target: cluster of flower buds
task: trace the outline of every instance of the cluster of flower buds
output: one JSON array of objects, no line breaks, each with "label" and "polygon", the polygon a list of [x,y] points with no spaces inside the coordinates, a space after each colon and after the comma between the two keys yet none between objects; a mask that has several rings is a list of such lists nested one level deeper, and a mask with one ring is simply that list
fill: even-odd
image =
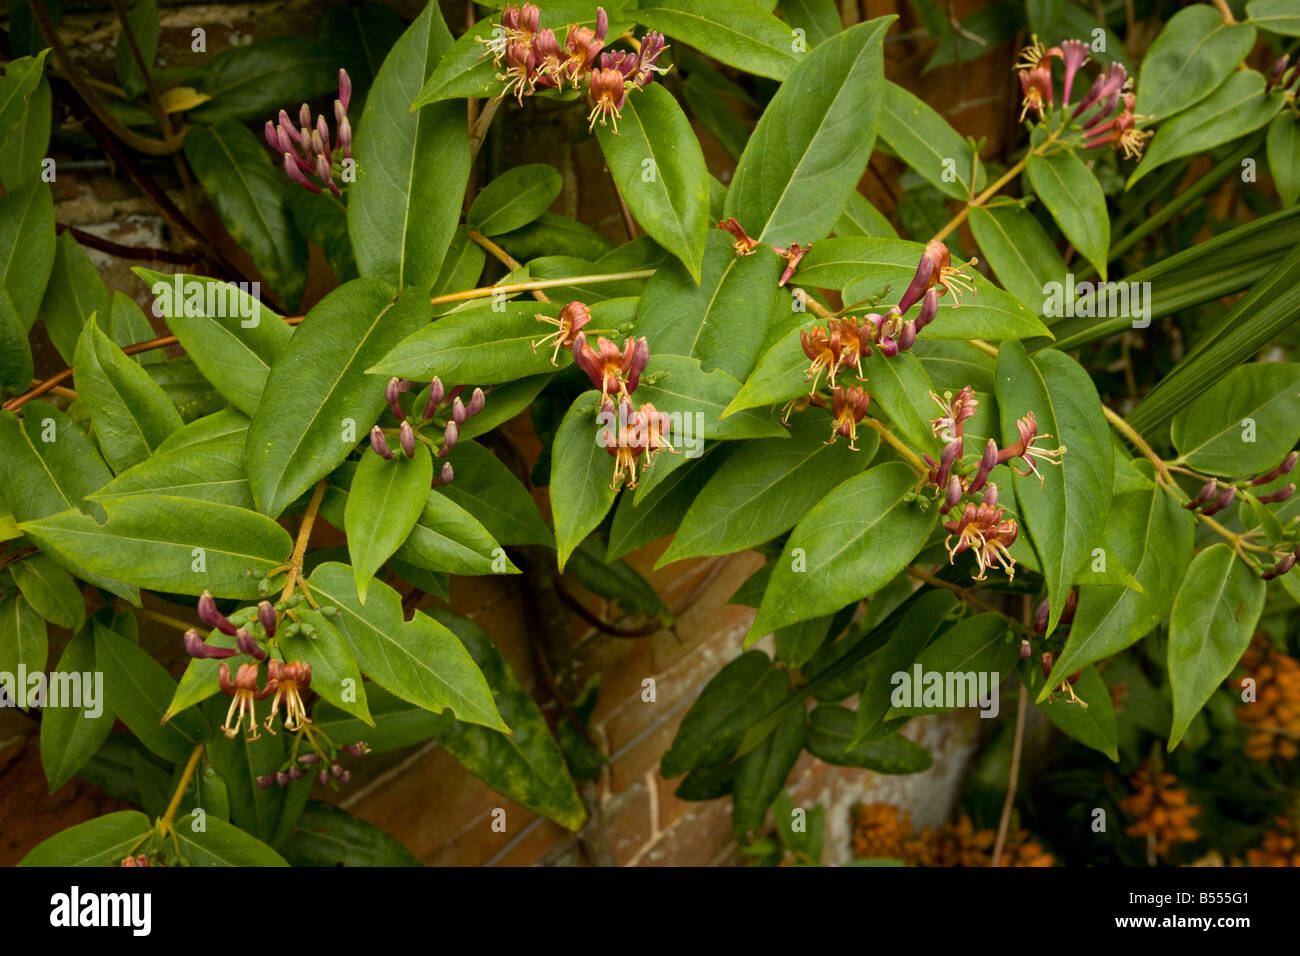
[{"label": "cluster of flower buds", "polygon": [[[462,400],[463,384],[447,390],[439,378],[435,377],[429,386],[429,396],[424,409],[418,419],[412,419],[402,407],[400,396],[412,388],[413,383],[408,380],[393,378],[387,383],[385,397],[392,414],[399,420],[399,445],[406,458],[414,458],[416,439],[428,441],[420,436],[420,429],[434,418],[441,405],[447,408],[442,440],[436,452],[437,457],[445,458],[458,442],[461,428],[467,420],[482,411],[485,405],[485,395],[481,388],[475,388],[467,403]],[[382,427],[376,424],[370,432],[370,443],[372,450],[386,460],[393,460],[397,455],[389,446]],[[445,462],[440,471],[433,479],[432,486],[436,487],[448,484],[455,478],[451,463]]]},{"label": "cluster of flower buds", "polygon": [[[1214,515],[1230,506],[1243,490],[1242,483],[1221,482],[1213,478],[1208,478],[1197,494],[1183,506],[1187,509],[1207,517]],[[1300,453],[1292,451],[1276,468],[1244,481],[1246,487],[1256,487],[1270,483],[1290,473],[1300,459]],[[1260,577],[1270,580],[1289,572],[1300,558],[1300,545],[1292,551],[1280,551],[1273,554],[1276,560],[1273,566],[1262,572]],[[1296,491],[1296,484],[1289,482],[1281,487],[1267,494],[1255,497],[1245,493],[1259,504],[1272,504],[1288,500]]]},{"label": "cluster of flower buds", "polygon": [[[1134,114],[1135,97],[1131,94],[1132,81],[1123,65],[1113,61],[1095,80],[1088,92],[1069,115],[1082,126],[1085,137],[1082,148],[1092,149],[1107,145],[1122,151],[1128,159],[1139,159],[1152,133],[1136,129],[1137,120],[1146,118]],[[1069,109],[1074,85],[1080,69],[1088,60],[1089,44],[1077,39],[1064,40],[1060,45],[1045,49],[1034,36],[1029,47],[1024,48],[1015,67],[1023,93],[1021,120],[1031,111],[1041,120],[1054,109],[1054,94],[1051,62],[1053,58],[1061,59],[1064,71],[1061,104],[1063,110]]]},{"label": "cluster of flower buds", "polygon": [[[739,258],[753,254],[761,243],[747,234],[737,219],[732,217],[718,223],[716,227],[733,236],[735,253]],[[811,244],[805,247],[794,241],[787,249],[771,245],[772,250],[785,261],[786,265],[778,281],[778,287],[784,287],[793,275],[802,259],[812,248]]]},{"label": "cluster of flower buds", "polygon": [[535,353],[540,346],[554,344],[551,359],[552,365],[557,365],[559,350],[572,348],[578,335],[591,322],[591,313],[589,307],[581,302],[575,301],[569,303],[562,308],[557,319],[539,313],[534,317],[539,321],[556,326],[557,331],[531,343],[532,349]]},{"label": "cluster of flower buds", "polygon": [[120,863],[120,867],[151,867],[151,863],[148,857],[144,854],[138,854],[133,856],[128,856],[122,859]]},{"label": "cluster of flower buds", "polygon": [[318,115],[313,124],[311,108],[305,102],[301,105],[296,127],[284,109],[280,111],[277,124],[269,120],[265,123],[265,138],[271,148],[281,154],[285,171],[291,180],[314,193],[321,193],[327,187],[336,197],[342,194],[333,176],[337,171],[345,182],[351,178],[347,171],[352,163],[352,132],[347,112],[351,94],[351,81],[345,69],[339,69],[339,97],[334,101],[335,133],[332,141],[328,123],[324,115]]},{"label": "cluster of flower buds", "polygon": [[[1058,635],[1067,633],[1074,619],[1077,608],[1078,596],[1076,591],[1072,590],[1068,593],[1058,624]],[[1082,674],[1081,668],[1067,676],[1060,684],[1058,690],[1062,692],[1066,701],[1087,708],[1087,703],[1074,694],[1072,687],[1080,678]],[[1040,637],[1045,635],[1050,616],[1050,601],[1045,599],[1036,607],[1033,624],[1034,633]],[[1049,651],[1044,651],[1041,655],[1042,672],[1045,679],[1050,677],[1057,655]],[[1021,659],[1027,659],[1033,654],[1029,639],[1022,639],[1019,650]]]},{"label": "cluster of flower buds", "polygon": [[596,30],[576,24],[568,26],[562,45],[552,29],[540,27],[540,9],[526,2],[520,7],[508,4],[502,12],[500,24],[495,25],[490,39],[480,39],[496,66],[505,68],[497,78],[506,84],[501,96],[513,93],[518,101],[541,90],[579,89],[585,78],[592,104],[588,125],[613,123],[615,133],[628,92],[645,86],[658,73],[667,72],[657,62],[666,46],[663,34],[655,32],[647,33],[640,42],[637,52],[604,50],[609,18],[603,8],[597,8]]},{"label": "cluster of flower buds", "polygon": [[1285,93],[1294,95],[1300,91],[1300,59],[1288,70],[1290,63],[1290,54],[1285,54],[1274,63],[1270,71],[1266,85],[1266,93],[1276,88]]},{"label": "cluster of flower buds", "polygon": [[[984,580],[989,567],[997,563],[1010,577],[1014,577],[1014,561],[1008,550],[1018,536],[1018,526],[998,504],[998,489],[988,478],[998,464],[1009,464],[1021,476],[1037,475],[1041,482],[1044,477],[1037,469],[1037,460],[1059,465],[1066,448],[1045,449],[1038,444],[1052,435],[1040,434],[1032,410],[1017,422],[1020,439],[1000,450],[995,440],[989,439],[976,462],[963,461],[965,444],[964,423],[976,414],[979,402],[968,385],[957,394],[930,395],[944,413],[931,422],[932,432],[946,442],[937,463],[927,455],[923,457],[931,469],[925,480],[943,497],[939,512],[946,515],[965,501],[959,516],[942,523],[949,536],[945,543],[952,561],[964,550],[971,550],[980,569],[974,580]],[[1023,470],[1013,462],[1018,459],[1023,463]],[[982,495],[977,502],[973,495]]]},{"label": "cluster of flower buds", "polygon": [[[351,782],[351,773],[329,754],[334,752],[332,743],[326,753],[315,749],[292,758],[275,773],[256,777],[258,788],[266,789],[274,785],[284,787],[315,772],[318,784],[326,785],[332,778],[342,785]],[[361,757],[371,752],[369,745],[362,741],[344,745],[338,749],[356,757]],[[311,746],[317,746],[314,739]]]}]

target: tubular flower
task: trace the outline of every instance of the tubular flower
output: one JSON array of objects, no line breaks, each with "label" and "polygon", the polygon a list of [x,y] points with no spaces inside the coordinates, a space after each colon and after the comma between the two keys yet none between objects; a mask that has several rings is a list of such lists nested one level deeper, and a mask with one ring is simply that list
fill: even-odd
[{"label": "tubular flower", "polygon": [[798,243],[792,243],[788,249],[773,247],[776,252],[786,261],[786,265],[778,283],[778,287],[783,287],[793,275],[799,263],[811,248],[811,246],[803,247]]},{"label": "tubular flower", "polygon": [[759,244],[758,240],[750,238],[735,217],[720,221],[716,227],[733,236],[735,240],[734,247],[737,256],[747,256],[753,253]]},{"label": "tubular flower", "polygon": [[513,42],[522,42],[530,46],[539,30],[540,12],[539,8],[532,4],[525,3],[522,7],[507,4],[502,12],[501,24],[493,30],[490,39],[478,38],[478,42],[485,46],[485,55],[491,55],[495,64],[499,66],[508,46]]},{"label": "tubular flower", "polygon": [[1123,65],[1117,62],[1112,62],[1105,73],[1099,75],[1085,98],[1080,102],[1071,115],[1071,119],[1078,119],[1081,115],[1095,107],[1099,103],[1104,103],[1116,95],[1127,90],[1131,82]]},{"label": "tubular flower", "polygon": [[930,396],[942,410],[944,414],[930,422],[932,433],[949,442],[962,437],[964,432],[964,422],[977,414],[978,402],[970,386],[964,386],[954,398],[951,392],[945,392],[941,398],[936,392],[930,392]]},{"label": "tubular flower", "polygon": [[838,436],[848,437],[850,441],[849,448],[854,451],[858,450],[856,446],[857,425],[866,415],[870,402],[870,394],[860,387],[852,386],[847,389],[835,387],[832,398],[832,413],[834,418],[831,437],[825,444],[832,444]]},{"label": "tubular flower", "polygon": [[278,714],[281,703],[285,705],[284,727],[291,732],[301,731],[310,721],[301,694],[311,683],[311,666],[303,662],[282,663],[272,659],[268,666],[267,691],[275,691],[270,713],[265,722],[266,728],[273,733],[272,722]]},{"label": "tubular flower", "polygon": [[863,374],[861,363],[863,357],[870,356],[872,339],[875,328],[870,322],[859,323],[855,318],[847,317],[838,320],[830,319],[827,325],[833,330],[838,331],[841,350],[839,364],[845,368],[854,367],[861,378]]},{"label": "tubular flower", "polygon": [[534,88],[551,88],[562,89],[564,80],[568,74],[566,54],[561,48],[553,30],[541,29],[531,47],[535,60],[535,69]]},{"label": "tubular flower", "polygon": [[221,659],[235,656],[240,652],[234,649],[215,647],[206,644],[203,638],[197,629],[191,628],[184,633],[184,644],[186,651],[191,657],[199,659]]},{"label": "tubular flower", "polygon": [[502,97],[513,92],[517,100],[521,105],[524,95],[534,93],[538,78],[536,73],[537,57],[531,41],[517,39],[508,43],[505,52],[505,72],[496,78],[506,84]]},{"label": "tubular flower", "polygon": [[627,395],[634,392],[647,365],[649,356],[647,340],[643,337],[639,339],[627,338],[621,352],[615,344],[602,336],[598,337],[597,348],[592,350],[583,333],[579,332],[572,345],[575,361],[589,377],[595,387],[600,389],[603,395],[618,394]]},{"label": "tubular flower", "polygon": [[337,197],[342,192],[333,179],[336,168],[335,153],[339,153],[343,165],[352,161],[351,145],[352,135],[347,110],[351,94],[351,81],[345,69],[339,69],[339,95],[334,101],[335,135],[332,144],[327,121],[323,115],[317,116],[313,124],[310,107],[305,103],[300,107],[299,125],[296,129],[285,110],[280,110],[277,123],[266,120],[264,134],[268,145],[281,155],[284,169],[291,180],[312,192],[319,193],[326,187]]},{"label": "tubular flower", "polygon": [[[1004,518],[1004,510],[986,502],[978,505],[968,501],[960,519],[942,522],[949,534],[945,541],[951,561],[961,552],[969,549],[973,551],[979,570],[974,580],[985,580],[988,567],[996,563],[1006,572],[1009,578],[1014,578],[1015,562],[1007,549],[1018,537],[1018,526],[1014,520]],[[956,544],[948,546],[954,534],[957,539]]]},{"label": "tubular flower", "polygon": [[237,736],[246,716],[248,720],[248,740],[255,740],[260,737],[254,709],[256,700],[264,699],[274,691],[269,681],[265,689],[259,690],[257,686],[259,667],[253,663],[241,664],[233,681],[231,680],[229,665],[223,661],[219,669],[219,685],[222,692],[233,698],[222,730],[229,739]]},{"label": "tubular flower", "polygon": [[593,106],[588,116],[590,132],[598,122],[603,126],[609,120],[615,134],[617,134],[617,122],[626,98],[624,75],[615,69],[601,69],[590,72],[590,94]]},{"label": "tubular flower", "polygon": [[650,466],[656,453],[664,449],[673,450],[666,436],[670,426],[668,416],[647,403],[636,410],[626,398],[621,401],[616,410],[612,399],[606,398],[602,408],[601,417],[605,424],[601,440],[611,456],[615,458],[615,467],[611,487],[618,489],[626,482],[628,488],[635,488],[638,480],[638,464],[644,455],[644,468]]},{"label": "tubular flower", "polygon": [[931,288],[938,288],[941,294],[951,292],[956,305],[960,305],[961,295],[965,293],[976,294],[976,290],[966,268],[978,264],[977,258],[964,265],[953,266],[950,251],[942,241],[932,239],[926,246],[913,279],[898,305],[899,313],[906,313]]},{"label": "tubular flower", "polygon": [[1045,62],[1029,70],[1024,70],[1018,73],[1023,93],[1022,108],[1019,119],[1023,122],[1026,114],[1032,109],[1040,120],[1053,108],[1052,77],[1050,67]]},{"label": "tubular flower", "polygon": [[829,333],[823,328],[819,326],[808,330],[800,330],[801,347],[812,363],[805,373],[805,379],[812,381],[812,390],[816,391],[818,380],[822,372],[827,371],[827,383],[833,387],[836,373],[840,363],[842,350],[841,343],[841,332],[839,327],[832,327]]},{"label": "tubular flower", "polygon": [[1074,81],[1078,72],[1088,61],[1089,45],[1080,39],[1067,39],[1061,43],[1059,53],[1064,65],[1064,76],[1062,102],[1064,108],[1068,107]]},{"label": "tubular flower", "polygon": [[557,327],[558,331],[531,343],[534,352],[545,343],[555,342],[551,359],[552,365],[558,365],[558,353],[561,348],[572,348],[577,335],[591,320],[590,308],[583,303],[575,301],[567,304],[561,311],[557,319],[541,314],[534,316],[537,320]]},{"label": "tubular flower", "polygon": [[1051,464],[1060,465],[1062,457],[1066,450],[1064,446],[1049,450],[1036,447],[1036,443],[1046,438],[1052,438],[1050,434],[1039,434],[1035,414],[1031,411],[1016,422],[1020,437],[1019,441],[1002,449],[998,456],[998,465],[1019,457],[1027,466],[1027,470],[1022,471],[1017,468],[1013,469],[1024,478],[1031,474],[1040,478],[1040,486],[1046,477],[1037,469],[1035,459],[1041,459]]},{"label": "tubular flower", "polygon": [[566,76],[575,86],[580,77],[593,69],[593,65],[603,46],[603,28],[599,33],[583,26],[575,25],[569,27],[564,46],[565,56],[558,80]]}]

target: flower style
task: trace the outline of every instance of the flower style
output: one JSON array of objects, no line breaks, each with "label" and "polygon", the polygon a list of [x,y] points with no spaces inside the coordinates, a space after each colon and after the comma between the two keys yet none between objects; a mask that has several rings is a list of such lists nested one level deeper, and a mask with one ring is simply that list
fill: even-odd
[{"label": "flower style", "polygon": [[1023,477],[1033,474],[1039,478],[1041,486],[1046,477],[1036,467],[1036,460],[1042,460],[1051,464],[1060,465],[1066,449],[1064,445],[1050,450],[1037,447],[1037,443],[1046,438],[1052,438],[1050,434],[1039,434],[1035,414],[1031,411],[1016,422],[1020,438],[1017,442],[1004,448],[999,452],[998,459],[999,465],[1019,457],[1028,468],[1022,472],[1018,467],[1013,469]]},{"label": "flower style", "polygon": [[300,661],[284,663],[272,659],[267,667],[269,673],[266,690],[275,692],[270,711],[265,723],[266,728],[273,734],[272,723],[278,714],[282,701],[285,707],[284,727],[291,732],[301,731],[310,721],[301,694],[311,684],[311,665]]},{"label": "flower style", "polygon": [[558,331],[531,343],[532,348],[535,353],[540,345],[554,341],[554,350],[551,357],[552,365],[558,365],[558,353],[561,348],[572,348],[577,335],[592,320],[589,307],[581,302],[573,301],[564,306],[557,319],[541,314],[534,316],[537,320],[557,327]]},{"label": "flower style", "polygon": [[255,701],[264,699],[275,690],[269,682],[265,689],[259,690],[257,685],[259,668],[254,662],[241,664],[232,682],[229,665],[223,660],[219,669],[219,685],[222,692],[233,698],[222,729],[228,738],[234,738],[239,732],[246,716],[248,721],[248,740],[255,740],[260,737],[255,714]]},{"label": "flower style", "polygon": [[933,391],[929,393],[931,398],[940,408],[944,414],[930,422],[932,434],[940,437],[949,442],[963,437],[965,421],[975,416],[978,410],[978,401],[974,396],[973,389],[969,385],[962,388],[955,397],[949,392],[945,392],[942,397]]},{"label": "flower style", "polygon": [[655,455],[662,450],[674,451],[666,436],[670,428],[668,416],[647,402],[636,410],[625,396],[619,403],[616,410],[614,401],[607,397],[602,404],[601,418],[606,424],[600,440],[615,461],[611,487],[617,489],[625,484],[630,488],[635,488],[638,481],[638,463],[644,455],[642,470],[651,466]]}]

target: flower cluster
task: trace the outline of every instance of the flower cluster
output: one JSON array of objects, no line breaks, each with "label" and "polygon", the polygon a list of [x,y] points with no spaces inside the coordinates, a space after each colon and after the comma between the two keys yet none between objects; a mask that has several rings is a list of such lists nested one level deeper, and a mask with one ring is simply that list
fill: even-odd
[{"label": "flower cluster", "polygon": [[326,187],[337,197],[342,193],[334,178],[337,172],[344,181],[351,181],[349,170],[352,164],[352,132],[347,112],[351,94],[351,81],[345,69],[339,69],[339,97],[334,101],[335,135],[332,142],[328,123],[324,115],[318,115],[313,123],[310,107],[304,102],[300,108],[297,127],[285,111],[280,111],[277,124],[269,120],[265,123],[265,138],[271,148],[281,154],[285,171],[291,180],[312,192],[319,193]]},{"label": "flower cluster", "polygon": [[[994,564],[1000,565],[1010,578],[1014,576],[1014,561],[1008,549],[1018,537],[1018,525],[998,504],[998,489],[988,480],[996,465],[1009,463],[1018,475],[1044,477],[1037,469],[1036,460],[1059,465],[1066,448],[1044,449],[1038,444],[1052,435],[1040,433],[1032,410],[1017,422],[1020,438],[1001,450],[994,439],[989,439],[977,461],[964,462],[964,423],[976,414],[979,403],[968,385],[957,394],[931,395],[944,414],[931,421],[932,432],[946,442],[938,462],[925,455],[925,460],[931,469],[926,479],[943,498],[939,513],[947,514],[965,501],[958,517],[942,522],[949,536],[945,543],[952,561],[961,552],[971,550],[980,569],[974,580],[984,580],[988,568]],[[1018,460],[1024,464],[1023,470],[1014,463]],[[977,502],[973,496],[982,494]]]},{"label": "flower cluster", "polygon": [[1244,747],[1245,755],[1252,760],[1267,761],[1275,756],[1288,761],[1300,754],[1300,672],[1300,661],[1274,649],[1265,641],[1257,638],[1242,657],[1240,663],[1247,675],[1235,682],[1242,692],[1253,686],[1255,697],[1237,708],[1236,713],[1248,732]]},{"label": "flower cluster", "polygon": [[[463,402],[460,396],[466,386],[459,385],[447,390],[439,378],[435,377],[429,386],[428,397],[419,416],[409,415],[401,403],[401,396],[412,389],[414,383],[409,380],[393,378],[386,385],[385,396],[389,409],[399,422],[398,435],[400,449],[407,458],[413,458],[417,440],[433,446],[433,440],[423,435],[422,429],[431,422],[437,427],[440,421],[434,421],[441,405],[446,408],[445,421],[441,423],[442,439],[435,452],[437,457],[445,458],[458,442],[461,428],[467,420],[482,411],[486,400],[482,388],[475,388],[468,402]],[[393,460],[397,455],[390,447],[382,427],[376,423],[370,434],[370,448],[386,460]],[[447,485],[455,478],[451,462],[445,462],[439,473],[433,477],[432,487]]]},{"label": "flower cluster", "polygon": [[[1152,133],[1135,128],[1137,121],[1145,118],[1134,113],[1135,97],[1131,92],[1132,82],[1123,64],[1113,62],[1097,76],[1091,87],[1070,114],[1070,118],[1080,124],[1084,134],[1083,149],[1092,149],[1107,145],[1122,151],[1128,159],[1139,159]],[[1024,48],[1015,67],[1023,93],[1021,119],[1032,111],[1040,121],[1054,109],[1054,92],[1051,62],[1054,57],[1063,63],[1062,110],[1069,110],[1074,85],[1080,69],[1089,60],[1087,43],[1077,39],[1064,40],[1060,45],[1045,49],[1034,36],[1029,47]]]},{"label": "flower cluster", "polygon": [[588,125],[612,123],[615,132],[628,92],[645,86],[657,74],[667,71],[656,63],[666,46],[663,34],[655,32],[647,33],[640,42],[638,52],[604,51],[609,18],[603,8],[598,8],[595,30],[576,24],[568,26],[562,45],[553,30],[540,27],[540,9],[526,2],[520,7],[508,4],[502,12],[500,24],[494,25],[491,39],[480,39],[496,66],[505,70],[497,78],[506,84],[501,97],[513,93],[521,104],[524,96],[543,90],[580,89],[585,78],[592,104]]},{"label": "flower cluster", "polygon": [[1193,843],[1201,838],[1191,821],[1200,814],[1200,808],[1189,803],[1186,790],[1178,786],[1176,777],[1151,766],[1149,762],[1144,764],[1129,781],[1134,793],[1120,802],[1121,810],[1135,822],[1125,829],[1126,835],[1146,838],[1151,852],[1157,858],[1167,857],[1176,843]]},{"label": "flower cluster", "polygon": [[597,420],[601,428],[599,440],[616,462],[611,487],[636,487],[639,469],[649,468],[660,450],[674,451],[668,437],[670,430],[669,417],[649,403],[636,406],[631,399],[649,362],[648,341],[644,338],[627,338],[621,349],[613,342],[600,335],[593,349],[577,322],[586,323],[590,312],[580,303],[570,303],[561,314],[560,335],[573,338],[571,347],[575,362],[603,396]]},{"label": "flower cluster", "polygon": [[[270,657],[266,645],[275,640],[280,612],[268,601],[261,601],[255,609],[243,608],[233,620],[220,612],[211,593],[205,591],[198,601],[197,613],[204,626],[236,640],[234,648],[209,645],[197,629],[186,630],[184,637],[185,649],[195,659],[220,659],[219,684],[221,691],[232,699],[223,728],[227,737],[235,738],[247,719],[248,740],[256,740],[260,735],[254,709],[256,701],[272,698],[270,713],[263,724],[274,735],[273,724],[283,706],[285,711],[283,722],[286,729],[295,733],[303,730],[310,721],[302,696],[311,683],[311,666],[300,661],[286,662]],[[250,659],[240,663],[233,679],[227,659],[241,655]],[[262,662],[267,662],[267,676],[264,686],[258,687]],[[295,632],[304,626],[296,622]]]},{"label": "flower cluster", "polygon": [[[909,865],[925,867],[987,867],[991,864],[996,835],[993,830],[976,828],[970,815],[963,815],[958,821],[945,823],[938,827],[926,827],[916,834],[909,812],[886,802],[855,806],[853,813],[852,849],[854,857],[860,859],[883,858],[897,859]],[[1055,865],[1055,858],[1023,829],[1008,834],[1008,841],[998,862],[1002,867],[1049,867]]]},{"label": "flower cluster", "polygon": [[562,307],[558,318],[553,318],[539,313],[535,317],[538,321],[557,326],[557,331],[531,343],[532,350],[536,352],[539,346],[554,344],[551,360],[552,365],[557,365],[559,350],[572,348],[577,336],[591,321],[591,313],[589,307],[581,302],[573,301]]},{"label": "flower cluster", "polygon": [[[1300,459],[1300,453],[1290,452],[1278,466],[1270,471],[1236,483],[1220,481],[1214,478],[1207,479],[1197,494],[1183,506],[1187,509],[1207,517],[1216,514],[1231,505],[1239,493],[1261,505],[1277,503],[1287,500],[1295,493],[1296,485],[1290,482],[1267,494],[1256,496],[1250,493],[1248,489],[1270,483],[1290,473]],[[1286,547],[1273,551],[1274,564],[1259,575],[1266,580],[1270,580],[1289,572],[1300,558],[1300,543],[1293,548]]]}]

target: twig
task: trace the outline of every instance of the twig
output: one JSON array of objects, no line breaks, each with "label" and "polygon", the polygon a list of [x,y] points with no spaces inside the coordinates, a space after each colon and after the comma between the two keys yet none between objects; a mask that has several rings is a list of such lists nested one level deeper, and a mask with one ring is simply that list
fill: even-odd
[{"label": "twig", "polygon": [[170,828],[181,803],[185,791],[198,765],[199,760],[205,749],[205,744],[199,744],[193,750],[187,762],[172,798],[161,820],[164,831]]},{"label": "twig", "polygon": [[286,576],[286,581],[279,600],[286,601],[291,595],[295,585],[300,581],[305,553],[320,506],[329,481],[323,477],[316,485],[302,519]]},{"label": "twig", "polygon": [[1021,684],[1018,695],[1017,714],[1007,792],[1002,809],[990,866],[998,867],[1007,838],[1017,789],[1027,711],[1028,692],[1026,688]]},{"label": "twig", "polygon": [[431,299],[431,303],[436,305],[467,301],[479,298],[486,298],[498,293],[509,295],[517,293],[576,285],[588,285],[638,279],[649,278],[655,274],[655,269],[646,269],[623,272],[554,278],[484,287],[436,296]]},{"label": "twig", "polygon": [[180,265],[190,265],[202,258],[202,254],[191,252],[179,252],[153,247],[138,247],[126,245],[109,240],[64,223],[56,223],[56,233],[68,232],[82,245],[123,259],[143,261],[157,261]]}]

